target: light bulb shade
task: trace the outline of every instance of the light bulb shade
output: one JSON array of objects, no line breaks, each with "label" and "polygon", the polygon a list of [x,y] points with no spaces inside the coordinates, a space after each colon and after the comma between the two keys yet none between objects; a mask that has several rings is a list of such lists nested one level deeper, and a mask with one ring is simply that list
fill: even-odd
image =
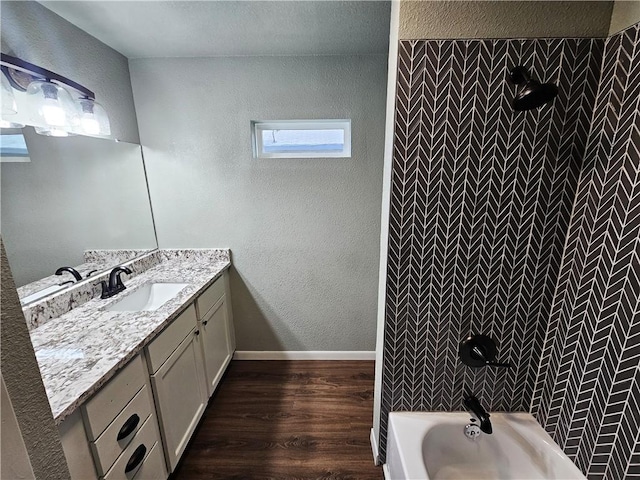
[{"label": "light bulb shade", "polygon": [[84,97],[78,100],[79,112],[79,126],[82,132],[89,135],[109,136],[111,134],[110,123],[106,110],[100,104],[89,98]]},{"label": "light bulb shade", "polygon": [[27,88],[26,94],[35,122],[42,125],[45,131],[47,126],[55,130],[65,129],[66,130],[72,129],[77,122],[77,109],[76,105],[68,91],[62,87],[46,80],[36,80],[29,84]]},{"label": "light bulb shade", "polygon": [[67,131],[61,128],[59,128],[51,127],[53,128],[34,127],[37,134],[45,136],[58,137],[66,137],[70,135]]},{"label": "light bulb shade", "polygon": [[17,112],[17,106],[14,94],[13,89],[10,84],[4,73],[5,72],[0,72],[1,82],[1,89],[0,110],[2,115],[15,115]]}]

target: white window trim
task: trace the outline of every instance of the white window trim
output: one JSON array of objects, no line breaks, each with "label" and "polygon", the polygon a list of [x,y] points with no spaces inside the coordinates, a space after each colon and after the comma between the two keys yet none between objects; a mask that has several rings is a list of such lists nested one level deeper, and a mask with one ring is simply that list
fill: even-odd
[{"label": "white window trim", "polygon": [[[351,119],[337,119],[335,120],[313,120],[251,121],[252,142],[254,158],[351,158]],[[344,148],[340,151],[324,152],[320,151],[298,152],[275,152],[268,153],[263,151],[262,137],[261,132],[265,130],[281,129],[282,130],[307,130],[311,128],[317,130],[331,130],[340,129],[344,131]]]}]

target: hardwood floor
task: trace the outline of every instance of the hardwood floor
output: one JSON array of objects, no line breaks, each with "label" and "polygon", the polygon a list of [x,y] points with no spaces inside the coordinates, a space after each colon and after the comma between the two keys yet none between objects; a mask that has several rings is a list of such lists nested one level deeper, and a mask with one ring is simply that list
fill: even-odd
[{"label": "hardwood floor", "polygon": [[233,361],[209,405],[201,423],[171,479],[383,479],[382,468],[374,466],[369,439],[373,409],[374,361]]}]

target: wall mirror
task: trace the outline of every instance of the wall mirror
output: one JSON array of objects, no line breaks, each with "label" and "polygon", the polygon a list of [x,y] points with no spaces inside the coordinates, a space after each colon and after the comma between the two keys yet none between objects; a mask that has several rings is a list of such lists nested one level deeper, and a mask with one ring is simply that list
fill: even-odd
[{"label": "wall mirror", "polygon": [[[25,305],[75,284],[79,276],[84,279],[156,248],[157,244],[145,173],[144,162],[140,145],[87,136],[53,137],[37,135],[31,126],[17,131],[6,129],[0,131],[7,140],[2,142],[0,161],[0,230],[21,301]],[[27,147],[28,153],[17,151],[23,143]],[[77,273],[59,268],[72,267]],[[22,144],[19,138],[20,132],[25,140]]]}]

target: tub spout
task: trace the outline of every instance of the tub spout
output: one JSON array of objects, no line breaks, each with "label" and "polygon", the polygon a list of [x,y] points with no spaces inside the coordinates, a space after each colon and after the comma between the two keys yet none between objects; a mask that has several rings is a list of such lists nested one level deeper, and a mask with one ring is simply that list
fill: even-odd
[{"label": "tub spout", "polygon": [[490,419],[489,420],[490,415],[482,406],[479,401],[476,397],[472,395],[467,394],[464,396],[463,403],[470,413],[472,413],[480,422],[480,430],[486,434],[492,434],[492,427]]}]

